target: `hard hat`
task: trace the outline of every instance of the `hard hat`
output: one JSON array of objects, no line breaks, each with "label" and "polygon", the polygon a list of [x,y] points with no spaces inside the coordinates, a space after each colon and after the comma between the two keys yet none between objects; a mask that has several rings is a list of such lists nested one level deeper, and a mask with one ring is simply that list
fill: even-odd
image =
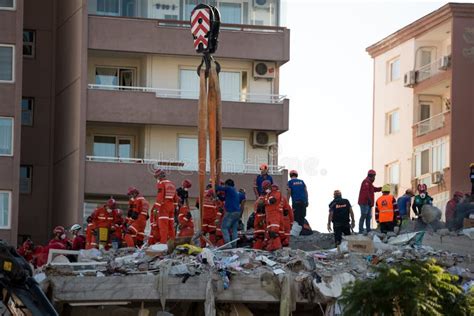
[{"label": "hard hat", "polygon": [[272,186],[272,183],[268,180],[264,180],[262,183],[262,188],[264,189],[268,188]]},{"label": "hard hat", "polygon": [[54,234],[64,234],[65,232],[65,228],[62,226],[56,226],[53,231]]},{"label": "hard hat", "polygon": [[259,167],[260,171],[264,171],[268,170],[268,165],[266,163],[262,163]]},{"label": "hard hat", "polygon": [[183,179],[182,186],[184,188],[189,188],[187,189],[191,188],[192,184],[192,183],[189,179],[185,179],[184,181]]},{"label": "hard hat", "polygon": [[464,197],[464,194],[462,193],[463,192],[457,191],[454,193],[454,197],[459,197],[460,198]]},{"label": "hard hat", "polygon": [[272,189],[277,190],[279,190],[279,186],[277,184],[273,184],[271,185]]},{"label": "hard hat", "polygon": [[107,205],[106,203],[107,207],[108,207],[112,209],[116,207],[116,201],[112,198],[111,198],[107,201]]},{"label": "hard hat", "polygon": [[368,176],[375,176],[376,175],[376,171],[372,169],[368,171]]},{"label": "hard hat", "polygon": [[210,189],[208,189],[207,191],[206,189],[205,195],[209,197],[210,196],[214,196],[214,190]]},{"label": "hard hat", "polygon": [[127,195],[139,194],[139,192],[137,188],[133,187],[129,187],[128,190]]},{"label": "hard hat", "polygon": [[291,170],[289,173],[290,177],[291,176],[293,175],[298,176],[298,172],[295,170]]},{"label": "hard hat", "polygon": [[418,184],[417,189],[420,193],[422,192],[426,192],[427,190],[427,185],[422,183],[423,184]]},{"label": "hard hat", "polygon": [[156,170],[155,170],[154,174],[155,178],[162,178],[166,177],[166,174],[164,170],[160,168]]},{"label": "hard hat", "polygon": [[76,231],[82,229],[81,225],[77,224],[75,224],[71,226],[70,231]]},{"label": "hard hat", "polygon": [[384,184],[382,188],[382,192],[389,192],[391,191],[391,187],[390,184]]}]

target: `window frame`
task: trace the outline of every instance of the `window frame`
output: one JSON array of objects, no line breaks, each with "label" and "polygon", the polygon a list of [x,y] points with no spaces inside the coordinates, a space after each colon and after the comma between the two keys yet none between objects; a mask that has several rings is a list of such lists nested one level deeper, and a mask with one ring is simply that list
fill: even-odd
[{"label": "window frame", "polygon": [[[401,73],[401,63],[400,56],[396,56],[388,61],[387,64],[387,72],[388,76],[387,77],[387,81],[388,83],[395,82],[400,80],[402,76]],[[400,63],[399,64],[399,73],[397,78],[392,78],[392,65],[396,62]]]},{"label": "window frame", "polygon": [[[27,168],[29,171],[29,178],[26,178],[30,180],[29,181],[28,192],[22,192],[21,190],[21,186],[19,186],[19,193],[23,195],[28,195],[32,194],[33,184],[33,166],[31,165],[20,165],[20,171],[22,167],[23,168]],[[20,182],[22,180],[20,175]]]},{"label": "window frame", "polygon": [[[396,134],[400,132],[400,108],[396,108],[396,109],[390,111],[386,113],[386,124],[385,131],[387,136]],[[398,129],[393,131],[391,130],[392,126],[392,118],[394,113],[397,113],[398,117]]]},{"label": "window frame", "polygon": [[[390,163],[386,164],[386,174],[385,181],[386,183],[400,185],[401,167],[400,161],[398,160],[397,160]],[[391,172],[393,168],[396,164],[398,167],[398,183],[393,182],[391,178],[392,173]]]},{"label": "window frame", "polygon": [[133,157],[127,158],[124,159],[134,159],[136,155],[135,140],[135,136],[131,135],[122,135],[106,134],[102,134],[98,133],[100,134],[93,134],[92,137],[92,155],[95,156],[94,150],[95,138],[96,136],[101,137],[114,137],[115,139],[115,156],[109,158],[117,158],[116,162],[117,161],[120,162],[120,160],[124,157],[120,157],[118,156],[119,150],[119,142],[121,139],[125,139],[130,140],[131,148],[131,156]]},{"label": "window frame", "polygon": [[[21,112],[22,113],[21,118],[21,126],[32,127],[34,126],[34,119],[35,115],[34,111],[35,107],[35,98],[31,97],[22,97]],[[24,124],[23,119],[23,100],[28,100],[29,102],[30,100],[29,105],[31,105],[31,124]]]},{"label": "window frame", "polygon": [[12,7],[8,7],[0,6],[0,10],[11,11],[15,11],[16,9],[16,3],[17,1],[15,0],[11,0],[13,1],[13,5]]},{"label": "window frame", "polygon": [[32,55],[25,55],[22,50],[22,54],[23,58],[30,59],[35,59],[36,55],[36,30],[29,29],[25,29],[24,28],[23,33],[28,32],[32,32],[33,36],[33,42],[29,42],[26,44],[23,40],[23,47],[26,45],[30,45],[32,46]]},{"label": "window frame", "polygon": [[13,117],[0,116],[0,119],[7,119],[11,120],[12,124],[11,142],[11,153],[9,154],[4,154],[0,153],[0,157],[13,157],[14,155],[14,136],[15,122]]},{"label": "window frame", "polygon": [[[450,168],[450,142],[449,138],[443,137],[414,148],[413,157],[413,177],[411,178],[417,179],[425,177],[430,174],[437,172],[443,172],[445,169]],[[422,173],[422,152],[426,151],[428,149],[428,173]],[[440,159],[438,163],[441,165],[441,170],[435,170],[435,157]],[[417,174],[417,160],[421,161],[420,162],[420,174]],[[439,148],[440,152],[438,155],[435,155],[435,148]],[[444,144],[444,155],[441,151],[441,148]]]},{"label": "window frame", "polygon": [[[116,75],[118,85],[111,85],[117,87],[114,89],[120,89],[121,85],[120,84],[120,71],[123,70],[132,70],[133,74],[133,85],[125,87],[139,87],[138,81],[139,75],[140,77],[139,70],[137,67],[125,66],[120,66],[100,65],[95,65],[94,68],[94,84],[96,84],[97,71],[98,68],[102,68],[115,69],[117,72],[117,77]],[[115,88],[111,88],[109,89],[113,89]]]},{"label": "window frame", "polygon": [[12,49],[12,79],[10,80],[4,80],[0,79],[0,83],[15,83],[15,62],[15,45],[11,44],[1,44],[0,42],[0,47],[11,47]]},{"label": "window frame", "polygon": [[0,190],[0,193],[7,193],[8,195],[8,225],[6,226],[0,226],[0,230],[7,230],[11,229],[11,225],[12,207],[12,191],[8,190]]}]

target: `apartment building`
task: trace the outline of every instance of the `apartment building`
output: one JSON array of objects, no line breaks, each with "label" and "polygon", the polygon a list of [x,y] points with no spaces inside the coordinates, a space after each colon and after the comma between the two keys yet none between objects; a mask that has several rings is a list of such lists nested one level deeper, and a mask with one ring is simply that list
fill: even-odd
[{"label": "apartment building", "polygon": [[187,177],[195,183],[190,193],[192,198],[197,197],[197,110],[198,80],[196,69],[202,59],[193,50],[188,18],[196,3],[209,3],[218,7],[223,18],[218,51],[215,56],[223,68],[220,74],[223,114],[223,178],[232,177],[239,187],[246,189],[249,199],[253,199],[252,185],[260,163],[268,163],[275,181],[283,186],[287,179],[286,169],[278,164],[278,136],[288,130],[289,100],[279,92],[279,68],[289,60],[289,30],[280,24],[280,0],[237,0],[215,1],[173,0],[0,0],[0,173],[0,237],[14,242],[30,237],[40,242],[48,240],[52,227],[80,222],[97,206],[113,195],[125,210],[127,187],[136,186],[151,203],[156,195],[153,168],[167,168],[170,178],[178,183]]},{"label": "apartment building", "polygon": [[474,140],[472,128],[474,120],[474,4],[449,3],[444,6],[412,23],[367,48],[374,61],[373,122],[373,148],[372,152],[373,166],[379,173],[384,182],[393,184],[394,193],[400,195],[408,188],[416,188],[419,183],[425,183],[434,199],[434,203],[443,210],[454,191],[470,192],[470,183],[468,179],[469,162],[474,161]]}]

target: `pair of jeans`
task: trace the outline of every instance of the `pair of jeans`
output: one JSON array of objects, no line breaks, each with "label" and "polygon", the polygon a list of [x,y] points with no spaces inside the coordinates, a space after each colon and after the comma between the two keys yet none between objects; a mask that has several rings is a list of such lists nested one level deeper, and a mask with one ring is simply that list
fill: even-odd
[{"label": "pair of jeans", "polygon": [[346,237],[347,236],[351,235],[351,232],[350,225],[334,225],[334,234],[336,246],[340,244],[341,244],[342,239],[342,235],[343,233]]},{"label": "pair of jeans", "polygon": [[293,206],[294,212],[294,220],[302,227],[303,227],[306,214],[306,203],[303,201],[295,201],[292,206]]},{"label": "pair of jeans", "polygon": [[366,229],[367,233],[370,232],[371,228],[371,227],[372,207],[369,205],[360,205],[361,215],[359,222],[359,233],[361,233],[362,234],[364,230],[364,221],[366,225]]},{"label": "pair of jeans", "polygon": [[[240,218],[240,212],[238,211],[236,212],[226,212],[223,219],[222,223],[222,227],[221,227],[224,240],[225,243],[229,243],[232,240],[234,240],[238,238],[238,225]],[[236,247],[237,242],[233,242],[231,247]],[[233,231],[232,232],[232,239],[229,233],[229,230]]]}]

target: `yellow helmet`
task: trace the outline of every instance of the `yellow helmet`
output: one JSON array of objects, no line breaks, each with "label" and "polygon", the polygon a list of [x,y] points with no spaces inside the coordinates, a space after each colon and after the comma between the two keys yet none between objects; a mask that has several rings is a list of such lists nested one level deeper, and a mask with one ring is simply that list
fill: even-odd
[{"label": "yellow helmet", "polygon": [[391,187],[390,184],[385,184],[384,186],[383,184],[382,191],[383,192],[389,192],[391,191]]}]

